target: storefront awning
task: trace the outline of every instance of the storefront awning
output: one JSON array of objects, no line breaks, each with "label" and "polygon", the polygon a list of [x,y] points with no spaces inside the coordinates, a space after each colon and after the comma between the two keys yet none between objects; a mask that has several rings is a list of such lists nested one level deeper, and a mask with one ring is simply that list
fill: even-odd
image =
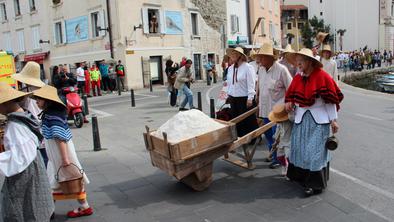
[{"label": "storefront awning", "polygon": [[44,53],[39,53],[27,55],[25,55],[24,60],[26,62],[30,61],[34,61],[38,63],[43,63],[43,60],[48,56],[49,52],[42,52]]}]

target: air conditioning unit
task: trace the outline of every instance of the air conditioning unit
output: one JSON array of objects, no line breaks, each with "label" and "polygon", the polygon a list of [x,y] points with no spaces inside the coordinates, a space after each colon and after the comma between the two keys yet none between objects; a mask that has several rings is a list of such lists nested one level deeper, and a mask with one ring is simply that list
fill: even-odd
[{"label": "air conditioning unit", "polygon": [[53,4],[56,5],[61,3],[61,0],[52,0]]}]

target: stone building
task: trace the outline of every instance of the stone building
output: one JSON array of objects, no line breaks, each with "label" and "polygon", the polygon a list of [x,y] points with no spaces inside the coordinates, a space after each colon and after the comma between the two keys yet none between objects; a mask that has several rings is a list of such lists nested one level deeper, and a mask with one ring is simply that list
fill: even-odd
[{"label": "stone building", "polygon": [[302,5],[281,5],[281,20],[282,40],[282,44],[284,47],[288,44],[291,44],[293,50],[298,50],[304,47],[302,39],[301,31],[308,20],[308,10],[306,6]]}]

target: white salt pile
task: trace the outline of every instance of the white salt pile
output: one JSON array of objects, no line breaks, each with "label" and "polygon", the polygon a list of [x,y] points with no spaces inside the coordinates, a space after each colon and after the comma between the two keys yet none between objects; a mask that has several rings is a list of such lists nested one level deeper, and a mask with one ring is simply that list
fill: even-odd
[{"label": "white salt pile", "polygon": [[214,120],[209,117],[202,112],[196,109],[180,112],[174,116],[165,123],[156,131],[152,133],[155,137],[163,138],[163,132],[167,133],[167,137],[168,141],[172,143],[176,143],[185,140],[225,127],[226,126]]}]

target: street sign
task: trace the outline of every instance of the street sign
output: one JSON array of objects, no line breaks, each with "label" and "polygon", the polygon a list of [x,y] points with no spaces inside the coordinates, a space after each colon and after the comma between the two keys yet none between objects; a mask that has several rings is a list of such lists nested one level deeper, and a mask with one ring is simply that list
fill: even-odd
[{"label": "street sign", "polygon": [[135,53],[134,50],[126,50],[126,54],[129,55],[131,55]]},{"label": "street sign", "polygon": [[4,82],[14,87],[16,86],[16,82],[15,80],[11,78],[11,75],[15,73],[15,67],[14,60],[13,56],[6,53],[1,53],[0,56],[0,82]]}]

